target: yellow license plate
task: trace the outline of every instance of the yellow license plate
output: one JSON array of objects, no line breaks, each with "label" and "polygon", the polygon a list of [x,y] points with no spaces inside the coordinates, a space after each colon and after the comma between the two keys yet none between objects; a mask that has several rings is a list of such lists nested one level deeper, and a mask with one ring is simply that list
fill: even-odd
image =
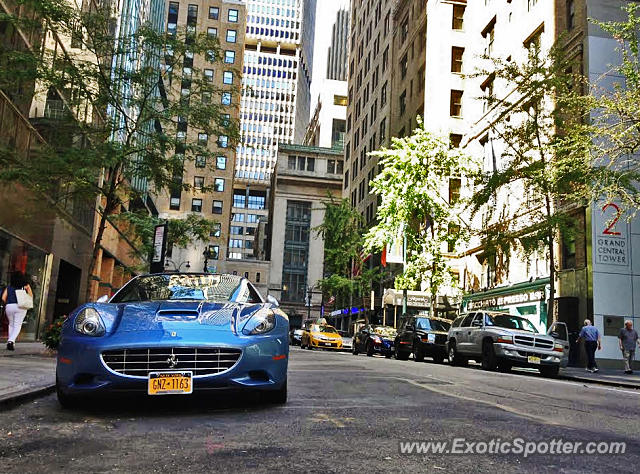
[{"label": "yellow license plate", "polygon": [[541,361],[540,357],[534,356],[528,356],[528,363],[533,364],[540,364],[541,362]]},{"label": "yellow license plate", "polygon": [[192,372],[153,372],[149,374],[148,385],[148,394],[151,395],[178,394],[191,394],[193,391]]}]

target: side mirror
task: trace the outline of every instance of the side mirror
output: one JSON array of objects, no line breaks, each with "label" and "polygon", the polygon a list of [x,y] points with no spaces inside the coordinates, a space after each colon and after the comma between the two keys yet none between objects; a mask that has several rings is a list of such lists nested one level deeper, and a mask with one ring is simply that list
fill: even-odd
[{"label": "side mirror", "polygon": [[554,331],[550,333],[550,337],[551,336],[554,338],[559,338],[560,336],[560,334],[556,331]]},{"label": "side mirror", "polygon": [[104,295],[100,297],[95,301],[98,303],[105,303],[109,300],[109,296],[108,295]]},{"label": "side mirror", "polygon": [[267,298],[267,302],[275,306],[275,307],[279,307],[280,306],[278,300],[272,295],[268,295]]}]

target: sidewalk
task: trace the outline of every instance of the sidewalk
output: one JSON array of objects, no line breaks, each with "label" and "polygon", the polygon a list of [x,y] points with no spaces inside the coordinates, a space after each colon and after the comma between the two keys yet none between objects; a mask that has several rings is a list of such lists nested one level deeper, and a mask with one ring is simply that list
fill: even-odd
[{"label": "sidewalk", "polygon": [[1,343],[0,348],[0,410],[10,405],[23,400],[33,398],[53,391],[55,386],[55,370],[56,358],[40,343],[17,343],[15,352],[6,350],[6,343]]},{"label": "sidewalk", "polygon": [[587,372],[584,368],[568,367],[560,371],[560,377],[567,379],[616,386],[640,389],[640,371],[635,371],[633,375],[625,375],[622,369],[601,369],[596,373]]}]

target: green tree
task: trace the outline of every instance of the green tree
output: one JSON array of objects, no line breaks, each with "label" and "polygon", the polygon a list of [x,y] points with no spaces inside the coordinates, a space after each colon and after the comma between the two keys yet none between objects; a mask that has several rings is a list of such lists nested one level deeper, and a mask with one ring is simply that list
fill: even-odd
[{"label": "green tree", "polygon": [[59,202],[77,196],[88,201],[97,200],[100,218],[95,233],[90,275],[93,272],[108,219],[133,201],[142,200],[149,189],[159,194],[169,189],[189,190],[191,186],[181,180],[185,164],[203,156],[213,168],[217,150],[210,145],[211,137],[217,137],[219,147],[230,146],[239,138],[237,123],[229,119],[231,97],[238,97],[237,89],[219,87],[209,82],[192,58],[204,57],[210,64],[222,63],[218,39],[189,30],[167,33],[155,31],[147,25],[114,38],[115,12],[106,7],[81,12],[64,0],[16,0],[33,11],[35,20],[6,15],[2,19],[23,29],[49,31],[68,42],[67,48],[18,51],[11,49],[0,49],[0,88],[13,89],[16,82],[37,85],[37,90],[46,96],[52,122],[47,146],[31,150],[28,160],[16,154],[13,148],[0,149],[0,179],[18,182]]},{"label": "green tree", "polygon": [[362,253],[364,242],[364,220],[361,214],[351,206],[347,199],[337,199],[329,195],[325,205],[325,213],[323,223],[313,230],[323,238],[325,246],[324,264],[326,277],[319,281],[319,286],[326,297],[335,297],[337,307],[350,306],[355,298],[359,298],[361,306],[365,307],[365,298],[369,296],[373,283],[378,279],[378,268],[368,268],[363,260]]},{"label": "green tree", "polygon": [[381,172],[371,183],[372,192],[380,197],[380,204],[377,211],[378,222],[366,235],[366,248],[379,251],[403,235],[406,240],[406,263],[404,273],[396,278],[396,289],[420,289],[423,282],[427,282],[431,298],[431,310],[434,315],[437,296],[443,286],[455,287],[447,255],[468,233],[467,225],[459,218],[463,206],[462,202],[454,198],[451,203],[446,193],[450,184],[459,183],[473,168],[472,162],[460,149],[450,147],[449,143],[427,131],[419,119],[419,126],[410,137],[392,139],[391,148],[371,153],[380,159]]}]

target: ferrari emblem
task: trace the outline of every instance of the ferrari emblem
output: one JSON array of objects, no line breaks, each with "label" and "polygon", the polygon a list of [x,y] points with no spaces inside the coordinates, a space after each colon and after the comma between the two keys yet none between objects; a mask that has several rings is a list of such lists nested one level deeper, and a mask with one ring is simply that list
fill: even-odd
[{"label": "ferrari emblem", "polygon": [[166,361],[169,367],[169,368],[173,369],[174,368],[178,365],[178,360],[174,353]]},{"label": "ferrari emblem", "polygon": [[171,332],[171,337],[176,337],[177,335],[177,333],[175,332]]}]

